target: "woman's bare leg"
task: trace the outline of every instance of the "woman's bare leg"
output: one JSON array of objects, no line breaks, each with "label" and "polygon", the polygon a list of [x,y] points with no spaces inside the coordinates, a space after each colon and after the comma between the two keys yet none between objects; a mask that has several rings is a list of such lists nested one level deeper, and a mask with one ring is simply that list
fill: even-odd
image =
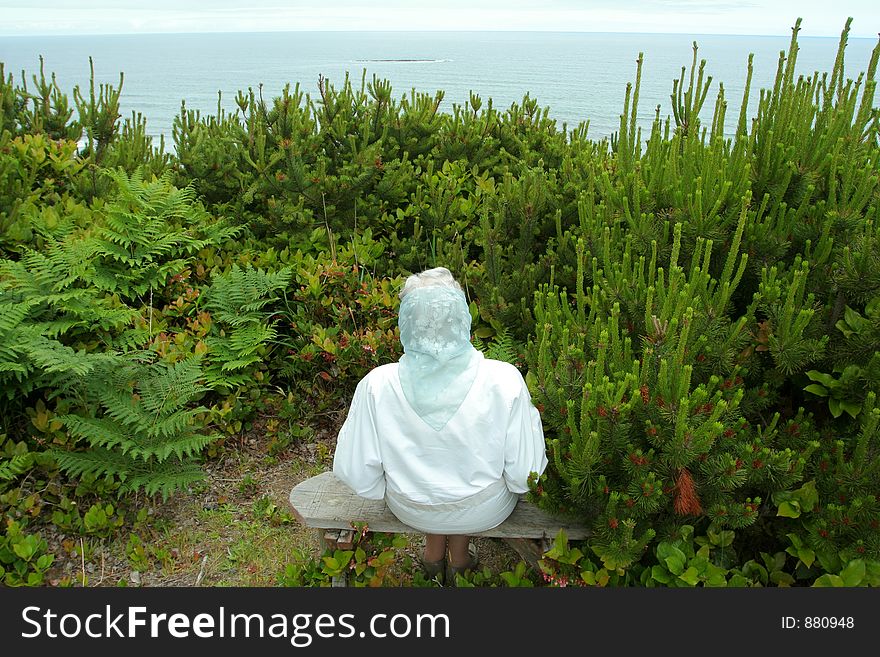
[{"label": "woman's bare leg", "polygon": [[447,539],[449,551],[450,565],[454,567],[462,567],[470,564],[470,555],[468,551],[470,537],[465,535],[449,535]]},{"label": "woman's bare leg", "polygon": [[436,562],[441,560],[445,557],[446,551],[447,535],[426,534],[424,557],[424,561],[431,562]]}]

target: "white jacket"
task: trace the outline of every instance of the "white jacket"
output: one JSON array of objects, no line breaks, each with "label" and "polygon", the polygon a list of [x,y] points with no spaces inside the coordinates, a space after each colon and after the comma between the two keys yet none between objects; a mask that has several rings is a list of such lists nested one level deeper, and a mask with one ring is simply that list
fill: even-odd
[{"label": "white jacket", "polygon": [[362,498],[385,499],[390,510],[403,522],[422,532],[464,534],[487,530],[501,523],[512,512],[520,494],[527,492],[529,473],[542,473],[547,464],[541,421],[521,374],[514,366],[497,360],[483,359],[472,387],[456,413],[440,431],[426,424],[413,410],[404,395],[398,378],[397,363],[381,366],[368,373],[357,386],[346,421],[339,432],[333,466],[333,472]]}]

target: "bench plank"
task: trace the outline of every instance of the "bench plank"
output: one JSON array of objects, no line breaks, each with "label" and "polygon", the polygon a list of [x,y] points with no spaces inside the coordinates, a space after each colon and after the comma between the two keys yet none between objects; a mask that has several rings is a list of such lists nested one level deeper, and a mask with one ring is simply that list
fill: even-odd
[{"label": "bench plank", "polygon": [[[308,527],[323,529],[350,529],[353,521],[366,523],[369,531],[397,533],[423,533],[399,521],[382,500],[369,500],[358,496],[332,473],[328,471],[303,481],[292,489],[289,498],[290,505],[298,519]],[[584,524],[568,518],[551,515],[530,503],[522,497],[511,515],[497,527],[472,535],[499,538],[525,538],[538,539],[555,537],[560,529],[564,529],[569,539],[578,540],[589,537],[589,531]]]}]

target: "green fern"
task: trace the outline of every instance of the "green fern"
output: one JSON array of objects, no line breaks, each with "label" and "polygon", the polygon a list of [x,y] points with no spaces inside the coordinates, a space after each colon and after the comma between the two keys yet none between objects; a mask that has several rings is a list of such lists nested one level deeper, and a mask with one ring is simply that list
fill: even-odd
[{"label": "green fern", "polygon": [[16,442],[7,438],[6,433],[0,433],[0,493],[15,485],[15,481],[29,474],[37,465],[47,465],[44,453],[30,451],[25,441]]},{"label": "green fern", "polygon": [[212,336],[207,339],[211,364],[207,366],[205,372],[207,385],[215,389],[227,390],[246,382],[248,377],[244,370],[258,362],[263,362],[267,351],[277,336],[271,316],[275,313],[270,308],[278,299],[291,280],[292,272],[288,267],[276,272],[267,272],[249,267],[244,269],[234,264],[230,271],[216,277],[205,294],[204,307],[212,313],[212,317],[218,327],[223,327],[219,336]]},{"label": "green fern", "polygon": [[[167,278],[183,269],[197,250],[221,243],[238,231],[212,220],[196,201],[193,189],[177,189],[165,178],[146,183],[138,172],[129,178],[122,172],[107,172],[118,188],[115,196],[103,211],[103,219],[90,231],[63,230],[43,233],[40,252],[21,246],[18,260],[0,260],[0,393],[10,400],[39,388],[63,387],[117,360],[116,351],[131,352],[142,348],[150,338],[145,328],[133,328],[138,313],[124,302],[141,304],[139,297],[149,290],[161,288]],[[233,347],[236,354],[254,357],[240,340],[254,340],[256,336],[244,334]]]},{"label": "green fern", "polygon": [[83,247],[81,238],[69,236],[61,240],[47,237],[44,252],[38,253],[24,248],[19,261],[0,260],[0,394],[11,400],[38,388],[59,386],[72,378],[88,375],[97,368],[115,361],[114,354],[90,351],[81,345],[119,333],[133,320],[136,313],[87,285],[88,264],[80,258],[86,258],[89,251]]},{"label": "green fern", "polygon": [[171,184],[169,174],[150,182],[145,182],[139,170],[129,177],[123,171],[106,171],[117,187],[116,197],[105,209],[102,223],[89,245],[98,257],[91,280],[99,289],[118,293],[129,299],[140,297],[150,290],[159,290],[170,277],[183,270],[193,255],[207,246],[220,244],[237,234],[239,229],[212,219],[198,203],[192,186],[180,190]]},{"label": "green fern", "polygon": [[162,362],[146,364],[129,359],[126,365],[103,373],[102,377],[92,377],[83,390],[97,402],[101,411],[100,416],[67,415],[59,417],[73,437],[86,441],[90,448],[83,452],[54,452],[60,467],[72,476],[113,474],[122,480],[124,490],[144,489],[148,494],[161,493],[165,498],[174,490],[201,477],[200,471],[193,461],[217,436],[199,432],[197,416],[208,410],[192,403],[208,389],[202,384],[203,374],[198,361],[192,359],[170,364]]},{"label": "green fern", "polygon": [[506,327],[502,327],[490,341],[486,342],[478,337],[474,337],[473,341],[474,347],[483,352],[486,358],[497,360],[516,365],[520,358],[518,346],[510,330]]},{"label": "green fern", "polygon": [[31,468],[34,462],[34,456],[31,452],[26,454],[17,455],[10,457],[0,456],[0,481],[11,481]]}]

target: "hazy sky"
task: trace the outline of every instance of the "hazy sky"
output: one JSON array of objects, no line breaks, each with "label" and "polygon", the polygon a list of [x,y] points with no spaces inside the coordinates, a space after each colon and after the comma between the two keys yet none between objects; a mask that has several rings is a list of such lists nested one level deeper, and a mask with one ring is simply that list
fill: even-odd
[{"label": "hazy sky", "polygon": [[880,29],[879,0],[663,0],[448,0],[444,2],[427,2],[420,0],[257,0],[249,3],[242,0],[0,0],[0,36],[47,34],[98,34],[105,33],[353,30],[508,30],[722,34],[788,35],[796,17],[803,18],[801,36],[838,36],[847,17],[853,17],[851,36],[876,37]]}]

